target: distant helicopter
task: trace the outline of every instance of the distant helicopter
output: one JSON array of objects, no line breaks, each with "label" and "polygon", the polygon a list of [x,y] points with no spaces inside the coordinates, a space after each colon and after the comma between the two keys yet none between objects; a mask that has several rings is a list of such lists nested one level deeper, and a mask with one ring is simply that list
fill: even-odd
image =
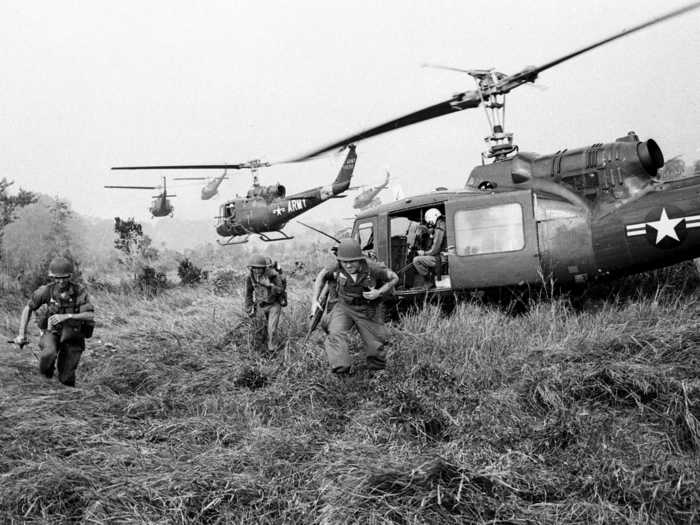
[{"label": "distant helicopter", "polygon": [[[250,169],[253,176],[253,184],[245,197],[237,197],[228,201],[221,205],[216,228],[217,234],[228,239],[218,244],[225,245],[241,244],[248,241],[251,234],[257,234],[262,241],[288,240],[293,238],[282,231],[285,225],[293,218],[331,198],[344,198],[342,194],[349,188],[357,157],[354,144],[349,144],[346,158],[335,180],[330,184],[313,188],[288,196],[285,187],[279,183],[269,186],[260,186],[257,173],[260,168],[270,166],[273,164],[257,160],[238,164],[216,165],[136,166],[113,167],[114,170],[157,169]],[[277,233],[277,237],[270,237],[267,233]]]},{"label": "distant helicopter", "polygon": [[168,215],[173,216],[174,208],[169,199],[169,197],[174,197],[177,195],[167,195],[167,189],[166,178],[162,176],[162,186],[132,186],[110,185],[103,186],[106,188],[115,189],[157,189],[162,188],[163,191],[160,194],[153,196],[152,206],[149,209],[153,217],[163,217]]},{"label": "distant helicopter", "polygon": [[224,170],[223,174],[218,177],[182,177],[174,178],[174,180],[207,180],[207,183],[202,187],[201,192],[201,200],[208,200],[215,196],[218,192],[219,187],[223,181],[228,178],[227,175],[227,170]]},{"label": "distant helicopter", "polygon": [[382,190],[388,187],[390,180],[390,174],[388,170],[386,172],[386,178],[383,183],[374,186],[360,187],[363,190],[354,198],[353,208],[362,210],[377,206],[381,204],[381,200],[377,199]]},{"label": "distant helicopter", "polygon": [[[642,142],[633,131],[612,142],[562,150],[546,155],[519,151],[512,134],[504,130],[505,95],[521,85],[535,81],[539,73],[608,42],[700,7],[700,2],[695,2],[537,67],[529,67],[510,76],[491,69],[464,70],[476,81],[477,89],[458,93],[449,99],[347,137],[294,160],[307,160],[347,144],[451,113],[484,105],[491,129],[481,164],[472,169],[464,189],[435,191],[386,204],[357,215],[352,233],[369,256],[377,258],[401,275],[401,284],[394,293],[397,298],[428,294],[472,293],[474,289],[514,288],[551,278],[562,284],[584,283],[605,277],[624,275],[663,267],[700,256],[700,176],[668,181],[656,179],[657,172],[664,164],[663,153],[653,138]],[[428,210],[435,208],[446,218],[446,243],[426,286],[413,287],[414,268],[412,261],[417,249],[409,233],[416,224],[423,222]]]}]

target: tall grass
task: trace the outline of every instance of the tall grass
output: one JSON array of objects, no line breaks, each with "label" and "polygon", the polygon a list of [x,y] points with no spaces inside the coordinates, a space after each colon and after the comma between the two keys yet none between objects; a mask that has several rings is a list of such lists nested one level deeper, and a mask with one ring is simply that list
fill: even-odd
[{"label": "tall grass", "polygon": [[[6,346],[0,350],[0,375],[4,382],[0,397],[0,521],[12,523],[82,522],[87,523],[689,523],[699,520],[700,374],[695,295],[657,287],[661,291],[575,309],[562,297],[534,303],[518,317],[494,307],[462,302],[449,316],[436,306],[403,315],[393,326],[387,370],[376,374],[364,369],[358,353],[355,375],[341,380],[328,374],[320,332],[304,343],[309,277],[290,283],[292,297],[281,324],[288,341],[275,355],[254,352],[248,319],[242,316],[240,291],[224,294],[213,285],[170,289],[150,301],[126,292],[93,291],[100,322],[78,369],[79,389],[68,389],[37,376],[31,347],[22,352]],[[4,327],[16,326],[16,301],[3,307]]]}]

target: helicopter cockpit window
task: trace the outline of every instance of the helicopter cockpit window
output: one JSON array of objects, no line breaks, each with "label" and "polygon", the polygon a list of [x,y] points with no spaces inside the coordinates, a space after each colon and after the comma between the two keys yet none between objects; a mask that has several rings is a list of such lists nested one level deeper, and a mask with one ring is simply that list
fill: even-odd
[{"label": "helicopter cockpit window", "polygon": [[364,251],[374,250],[374,241],[373,222],[366,222],[359,225],[355,237],[359,240],[361,248]]},{"label": "helicopter cockpit window", "polygon": [[460,210],[455,213],[455,240],[457,254],[463,256],[503,252],[516,251],[525,247],[522,206],[516,202],[487,208],[468,210]]}]

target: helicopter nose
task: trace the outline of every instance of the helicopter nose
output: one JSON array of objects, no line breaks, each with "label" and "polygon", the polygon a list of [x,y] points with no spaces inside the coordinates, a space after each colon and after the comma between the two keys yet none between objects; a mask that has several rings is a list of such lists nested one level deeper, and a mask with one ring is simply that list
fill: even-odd
[{"label": "helicopter nose", "polygon": [[639,142],[637,146],[637,151],[640,162],[645,171],[650,175],[655,175],[658,169],[664,165],[664,159],[663,154],[659,146],[653,139],[650,139],[645,142]]}]

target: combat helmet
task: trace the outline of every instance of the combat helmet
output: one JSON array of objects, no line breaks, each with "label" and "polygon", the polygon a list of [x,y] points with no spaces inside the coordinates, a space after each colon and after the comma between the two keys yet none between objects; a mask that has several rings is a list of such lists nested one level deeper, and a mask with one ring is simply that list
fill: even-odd
[{"label": "combat helmet", "polygon": [[66,258],[61,256],[55,258],[50,262],[49,269],[48,277],[61,278],[66,278],[71,276],[74,271],[74,266],[72,262]]},{"label": "combat helmet", "polygon": [[267,268],[267,260],[265,256],[259,254],[255,254],[249,259],[248,266],[250,268]]},{"label": "combat helmet", "polygon": [[442,215],[439,209],[435,208],[431,208],[425,212],[425,221],[430,225],[435,225],[437,221]]},{"label": "combat helmet", "polygon": [[365,258],[362,252],[360,244],[356,239],[349,238],[341,240],[337,248],[337,252],[336,256],[339,261],[348,261],[361,260]]}]

